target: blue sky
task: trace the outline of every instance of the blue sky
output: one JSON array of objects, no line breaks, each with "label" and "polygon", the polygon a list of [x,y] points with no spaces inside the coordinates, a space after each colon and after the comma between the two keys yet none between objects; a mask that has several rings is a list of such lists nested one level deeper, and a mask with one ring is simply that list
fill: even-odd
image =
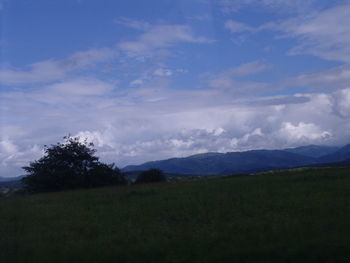
[{"label": "blue sky", "polygon": [[88,0],[45,1],[1,0],[0,5],[0,132],[0,176],[15,176],[22,173],[20,167],[42,156],[43,145],[58,142],[67,134],[86,138],[94,143],[103,161],[114,162],[121,167],[146,161],[213,151],[224,152],[266,148],[275,149],[310,144],[341,145],[350,142],[350,18],[350,1],[302,0],[186,0],[179,1],[157,0],[104,1]]}]

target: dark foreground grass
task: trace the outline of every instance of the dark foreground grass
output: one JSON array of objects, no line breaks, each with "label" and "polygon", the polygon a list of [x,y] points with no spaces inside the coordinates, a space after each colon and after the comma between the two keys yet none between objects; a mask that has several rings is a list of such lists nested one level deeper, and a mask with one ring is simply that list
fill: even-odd
[{"label": "dark foreground grass", "polygon": [[350,262],[350,168],[337,168],[274,173],[259,175],[189,181],[167,184],[142,185],[33,195],[29,196],[14,196],[0,199],[0,262],[153,262],[332,262]]}]

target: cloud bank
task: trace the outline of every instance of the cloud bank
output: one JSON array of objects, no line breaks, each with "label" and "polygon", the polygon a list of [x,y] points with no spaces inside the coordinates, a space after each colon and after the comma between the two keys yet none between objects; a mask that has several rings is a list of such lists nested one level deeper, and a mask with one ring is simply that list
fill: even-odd
[{"label": "cloud bank", "polygon": [[[103,161],[116,163],[119,167],[154,160],[214,151],[221,152],[257,149],[276,149],[311,144],[340,145],[350,142],[350,61],[349,3],[344,3],[327,8],[312,8],[313,12],[304,12],[315,5],[315,1],[281,1],[273,0],[255,1],[251,0],[243,1],[220,1],[219,8],[223,15],[218,22],[227,39],[213,39],[205,35],[192,24],[185,24],[180,21],[171,23],[164,20],[154,23],[123,17],[110,22],[117,27],[130,29],[130,35],[116,39],[112,47],[92,48],[76,52],[66,58],[49,59],[18,68],[10,65],[2,66],[0,73],[0,82],[3,88],[0,92],[0,166],[1,176],[13,176],[22,174],[21,167],[43,155],[43,146],[59,141],[66,135],[80,136],[94,143]],[[228,60],[226,51],[235,50],[228,37],[243,35],[249,38],[266,32],[272,36],[271,43],[277,45],[281,39],[292,42],[280,49],[286,50],[282,58],[311,55],[323,61],[332,61],[337,64],[317,70],[309,70],[296,74],[276,74],[280,69],[276,64],[279,58],[266,56],[263,60],[257,55],[260,50],[242,50],[247,53],[243,60],[238,51]],[[277,20],[264,22],[258,25],[240,21],[234,15],[247,6],[263,7],[271,12],[282,10],[285,18],[279,16]],[[192,19],[193,23],[202,23],[203,19]]]}]

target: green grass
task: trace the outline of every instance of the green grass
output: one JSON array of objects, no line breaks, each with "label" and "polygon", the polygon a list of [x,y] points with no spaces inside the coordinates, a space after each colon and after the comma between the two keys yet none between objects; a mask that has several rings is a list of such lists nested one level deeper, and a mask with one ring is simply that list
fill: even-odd
[{"label": "green grass", "polygon": [[13,196],[0,199],[0,262],[163,262],[324,262],[350,262],[350,168],[336,168],[334,169],[312,169],[278,172],[248,176],[211,178],[165,184],[140,185],[22,196]]}]

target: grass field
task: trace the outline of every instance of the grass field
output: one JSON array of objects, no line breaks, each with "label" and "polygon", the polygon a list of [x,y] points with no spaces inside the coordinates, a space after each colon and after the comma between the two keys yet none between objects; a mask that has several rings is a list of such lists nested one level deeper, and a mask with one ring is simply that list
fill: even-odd
[{"label": "grass field", "polygon": [[189,262],[350,262],[350,168],[332,168],[334,169],[299,170],[269,173],[248,176],[211,178],[195,180],[184,180],[176,183],[128,186],[22,196],[12,196],[0,199],[0,262]]}]

